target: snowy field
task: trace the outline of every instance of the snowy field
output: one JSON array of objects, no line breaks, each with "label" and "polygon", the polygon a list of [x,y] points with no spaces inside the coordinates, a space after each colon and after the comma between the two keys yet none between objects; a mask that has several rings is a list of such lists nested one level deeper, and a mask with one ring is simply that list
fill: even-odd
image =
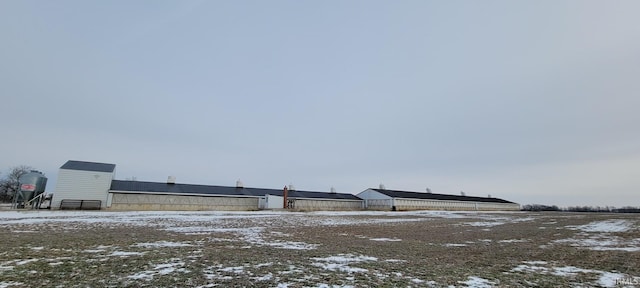
[{"label": "snowy field", "polygon": [[123,212],[1,211],[0,287],[308,287],[633,287],[640,286],[640,219],[635,215],[610,214],[432,212],[318,212],[312,213],[262,212]]}]

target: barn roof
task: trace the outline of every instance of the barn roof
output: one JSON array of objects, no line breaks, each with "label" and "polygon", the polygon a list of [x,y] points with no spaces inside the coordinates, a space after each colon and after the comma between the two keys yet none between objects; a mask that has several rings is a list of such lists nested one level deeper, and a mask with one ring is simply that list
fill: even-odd
[{"label": "barn roof", "polygon": [[60,167],[60,169],[73,170],[87,171],[104,172],[114,172],[116,164],[101,163],[70,160]]},{"label": "barn roof", "polygon": [[[171,184],[160,182],[152,182],[121,180],[112,180],[110,191],[160,193],[183,194],[219,195],[232,196],[242,196],[257,197],[264,196],[268,194],[278,196],[283,196],[283,190],[276,189],[256,188],[244,188],[223,186],[200,185],[175,183]],[[293,198],[335,199],[356,200],[362,200],[353,194],[303,191],[290,191],[288,193],[288,197]]]},{"label": "barn roof", "polygon": [[480,202],[499,203],[516,204],[513,202],[502,199],[496,198],[468,196],[441,194],[434,193],[416,192],[403,191],[382,189],[378,189],[370,188],[371,189],[388,196],[394,198],[420,199],[435,200],[465,201],[472,202]]}]

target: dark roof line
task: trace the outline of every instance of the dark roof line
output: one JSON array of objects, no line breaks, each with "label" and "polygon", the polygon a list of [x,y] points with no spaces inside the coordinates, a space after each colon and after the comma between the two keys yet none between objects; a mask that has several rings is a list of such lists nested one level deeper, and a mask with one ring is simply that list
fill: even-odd
[{"label": "dark roof line", "polygon": [[502,199],[498,198],[479,197],[473,196],[467,196],[455,195],[443,194],[420,192],[415,192],[392,190],[384,189],[370,188],[370,189],[378,192],[393,198],[423,199],[440,200],[460,201],[473,202],[503,203],[508,204],[516,204],[516,203]]},{"label": "dark roof line", "polygon": [[60,167],[60,169],[75,170],[83,171],[106,172],[112,173],[115,169],[115,164],[104,163],[92,162],[81,161],[69,160],[64,165]]},{"label": "dark roof line", "polygon": [[[235,187],[223,186],[200,185],[194,184],[170,184],[162,182],[152,182],[121,180],[112,180],[110,191],[137,192],[160,193],[185,194],[216,195],[235,196],[242,196],[259,197],[267,195],[283,196],[283,190],[276,189]],[[363,200],[352,194],[340,193],[318,192],[306,191],[288,190],[288,198],[336,199],[337,200]]]}]

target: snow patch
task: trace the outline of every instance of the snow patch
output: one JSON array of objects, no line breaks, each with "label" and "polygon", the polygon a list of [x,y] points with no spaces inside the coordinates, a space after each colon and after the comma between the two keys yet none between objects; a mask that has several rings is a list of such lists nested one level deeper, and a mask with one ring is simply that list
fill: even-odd
[{"label": "snow patch", "polygon": [[448,247],[463,247],[468,246],[467,244],[453,243],[446,243],[448,244],[443,244],[443,246]]},{"label": "snow patch", "polygon": [[613,220],[596,221],[589,223],[585,225],[573,226],[567,226],[565,227],[574,230],[580,230],[586,232],[603,232],[607,233],[616,232],[627,232],[632,228],[634,223],[628,220],[612,219]]},{"label": "snow patch", "polygon": [[385,262],[396,263],[408,262],[407,260],[393,259],[388,259],[386,260],[385,261]]},{"label": "snow patch", "polygon": [[402,239],[392,238],[370,238],[369,240],[373,241],[390,242],[395,242],[402,241]]},{"label": "snow patch", "polygon": [[8,282],[0,281],[0,288],[7,288],[11,286],[20,286],[24,284],[21,282]]},{"label": "snow patch", "polygon": [[579,273],[590,274],[598,274],[597,285],[604,287],[616,287],[616,281],[628,277],[624,274],[591,269],[585,269],[573,266],[553,267],[548,267],[540,266],[548,264],[546,261],[527,261],[529,262],[523,262],[530,265],[519,265],[511,270],[511,272],[527,272],[543,274],[549,274],[564,277],[573,277]]},{"label": "snow patch", "polygon": [[497,241],[500,243],[522,243],[530,241],[527,239],[505,239],[507,240],[503,240]]},{"label": "snow patch", "polygon": [[492,227],[502,225],[507,223],[503,222],[467,222],[463,224],[465,224],[470,226],[479,227]]},{"label": "snow patch", "polygon": [[320,267],[326,270],[334,271],[338,271],[350,273],[361,273],[369,271],[366,269],[355,267],[351,267],[350,264],[355,263],[367,262],[372,261],[376,261],[379,259],[375,257],[365,256],[357,256],[350,254],[339,254],[336,256],[331,256],[323,258],[312,258],[310,259],[317,261],[311,264],[314,266]]},{"label": "snow patch", "polygon": [[552,241],[551,244],[568,244],[574,247],[579,247],[597,251],[620,251],[633,252],[640,251],[640,239],[625,240],[624,238],[616,236],[604,234],[597,234],[595,235],[589,235],[586,239],[584,235],[578,235],[574,238],[562,239]]},{"label": "snow patch", "polygon": [[152,269],[154,270],[144,271],[126,277],[130,279],[145,280],[150,280],[159,275],[165,275],[176,272],[186,273],[190,271],[184,268],[185,262],[180,261],[180,259],[176,258],[172,258],[170,263],[166,263],[158,264]]},{"label": "snow patch", "polygon": [[23,265],[33,262],[39,261],[41,259],[37,259],[37,258],[35,259],[31,259],[23,260],[15,262],[16,265]]},{"label": "snow patch", "polygon": [[135,252],[119,251],[115,251],[108,255],[109,256],[117,256],[121,257],[136,256],[142,255],[145,253],[143,252]]},{"label": "snow patch", "polygon": [[135,247],[153,248],[174,247],[183,247],[194,246],[192,245],[184,242],[180,242],[160,241],[156,241],[158,242],[154,242],[148,243],[150,242],[144,243],[138,243],[131,246]]},{"label": "snow patch", "polygon": [[467,281],[460,281],[457,283],[465,284],[467,288],[468,287],[477,288],[493,288],[496,283],[483,278],[478,277],[474,276],[469,276]]}]

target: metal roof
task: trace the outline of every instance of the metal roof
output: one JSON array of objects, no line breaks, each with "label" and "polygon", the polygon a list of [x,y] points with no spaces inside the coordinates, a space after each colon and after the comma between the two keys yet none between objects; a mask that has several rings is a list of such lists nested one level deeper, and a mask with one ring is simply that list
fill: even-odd
[{"label": "metal roof", "polygon": [[[283,196],[283,190],[260,188],[243,188],[223,186],[198,185],[190,184],[170,184],[162,182],[152,182],[121,180],[112,180],[110,191],[135,192],[183,194],[217,195],[232,196],[247,196],[258,197],[268,195]],[[337,199],[344,200],[362,200],[353,194],[320,192],[300,191],[290,191],[288,193],[289,198]]]},{"label": "metal roof", "polygon": [[422,199],[441,200],[463,201],[472,202],[484,202],[497,203],[516,204],[516,203],[509,201],[497,198],[480,197],[470,196],[453,195],[432,193],[416,192],[403,191],[382,189],[378,189],[370,188],[371,189],[388,196],[394,198]]},{"label": "metal roof", "polygon": [[69,160],[64,165],[60,167],[60,169],[75,170],[85,171],[106,172],[113,172],[115,169],[115,164],[102,163],[92,162],[79,161]]}]

